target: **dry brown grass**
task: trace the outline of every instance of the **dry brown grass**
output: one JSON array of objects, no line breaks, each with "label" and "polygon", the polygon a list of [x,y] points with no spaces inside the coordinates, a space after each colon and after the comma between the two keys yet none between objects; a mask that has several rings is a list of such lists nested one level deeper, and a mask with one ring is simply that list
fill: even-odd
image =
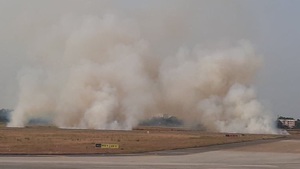
[{"label": "dry brown grass", "polygon": [[[102,153],[119,154],[134,153],[154,151],[196,147],[219,144],[238,142],[262,139],[275,138],[279,136],[273,135],[252,135],[248,134],[235,137],[226,137],[225,134],[186,130],[170,128],[139,128],[132,131],[118,131],[96,130],[74,130],[60,129],[52,127],[38,127],[16,128],[12,128],[0,127],[0,154],[93,154]],[[94,147],[96,143],[109,144],[120,144],[120,149],[103,149]]]},{"label": "dry brown grass", "polygon": [[290,129],[288,130],[287,130],[290,135],[289,134],[289,138],[294,139],[299,139],[300,141],[300,129]]}]

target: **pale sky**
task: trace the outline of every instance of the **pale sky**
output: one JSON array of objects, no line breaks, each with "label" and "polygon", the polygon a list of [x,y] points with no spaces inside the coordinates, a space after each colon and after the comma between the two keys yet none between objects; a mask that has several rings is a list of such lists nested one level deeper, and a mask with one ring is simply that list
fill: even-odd
[{"label": "pale sky", "polygon": [[[64,18],[71,15],[75,16],[92,15],[100,17],[104,14],[109,13],[134,20],[140,28],[142,36],[153,45],[155,52],[166,55],[173,55],[174,51],[182,46],[192,47],[196,45],[207,46],[218,46],[225,43],[234,43],[240,40],[248,40],[253,44],[259,54],[263,56],[264,65],[257,75],[256,87],[260,100],[277,115],[291,116],[300,119],[300,57],[299,45],[300,35],[300,1],[296,0],[215,0],[200,1],[194,0],[167,0],[163,1],[143,0],[110,1],[80,0],[0,0],[0,94],[0,108],[14,108],[18,100],[18,74],[28,63],[31,48],[37,38],[47,30]],[[170,33],[169,27],[174,28]]]}]

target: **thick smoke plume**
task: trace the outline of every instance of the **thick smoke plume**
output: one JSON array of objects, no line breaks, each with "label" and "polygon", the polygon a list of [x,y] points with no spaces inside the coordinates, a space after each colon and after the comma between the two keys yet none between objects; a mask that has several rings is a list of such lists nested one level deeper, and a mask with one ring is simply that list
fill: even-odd
[{"label": "thick smoke plume", "polygon": [[257,99],[255,91],[252,85],[256,74],[261,64],[261,59],[255,52],[250,43],[243,41],[231,47],[206,50],[197,45],[192,49],[181,47],[175,56],[156,56],[152,51],[150,42],[142,38],[138,25],[131,20],[119,19],[113,15],[106,15],[102,18],[89,16],[74,20],[66,18],[49,30],[46,35],[37,39],[31,50],[32,64],[20,73],[20,86],[19,101],[12,115],[11,120],[8,126],[15,127],[23,127],[32,119],[40,118],[50,120],[54,125],[64,128],[117,129],[131,129],[142,120],[160,114],[166,114],[175,116],[183,120],[185,125],[189,127],[194,127],[200,124],[209,130],[225,132],[274,133],[273,122],[270,114]]}]

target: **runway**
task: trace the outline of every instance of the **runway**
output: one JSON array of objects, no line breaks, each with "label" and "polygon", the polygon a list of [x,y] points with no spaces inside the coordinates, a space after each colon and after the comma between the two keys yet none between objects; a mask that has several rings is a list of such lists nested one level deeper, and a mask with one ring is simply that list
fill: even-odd
[{"label": "runway", "polygon": [[[4,169],[84,169],[89,168],[94,169],[98,168],[105,169],[188,169],[237,169],[264,169],[275,168],[296,169],[300,169],[300,153],[298,153],[298,148],[294,148],[295,151],[285,152],[285,147],[289,147],[291,140],[277,140],[279,141],[256,144],[246,144],[243,146],[237,144],[237,146],[231,145],[226,148],[221,146],[217,148],[212,146],[208,148],[190,149],[175,151],[177,153],[172,153],[172,151],[167,151],[164,153],[150,153],[138,155],[112,156],[48,156],[0,156],[0,168]],[[300,140],[293,140],[293,146],[297,146],[300,145]],[[275,149],[270,149],[271,146]]]}]

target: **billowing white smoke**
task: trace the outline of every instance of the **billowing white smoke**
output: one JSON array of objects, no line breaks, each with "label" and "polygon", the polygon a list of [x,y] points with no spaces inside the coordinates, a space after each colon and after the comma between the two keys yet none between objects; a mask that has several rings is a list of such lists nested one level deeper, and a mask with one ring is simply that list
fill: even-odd
[{"label": "billowing white smoke", "polygon": [[8,126],[16,126],[21,127],[27,124],[31,118],[44,118],[49,119],[56,125],[60,127],[103,129],[130,129],[138,124],[142,120],[157,114],[165,114],[174,115],[184,120],[185,125],[192,127],[200,124],[210,130],[229,132],[274,133],[273,122],[271,116],[257,100],[255,92],[251,84],[260,65],[261,60],[249,43],[242,41],[235,47],[212,51],[204,50],[197,46],[192,50],[181,48],[175,56],[153,56],[147,40],[141,38],[141,34],[135,23],[130,20],[121,20],[112,15],[107,15],[102,18],[90,16],[84,17],[75,21],[67,18],[57,25],[53,26],[47,34],[39,39],[32,50],[32,65],[20,74],[20,87],[19,102],[12,114],[11,121]]}]

